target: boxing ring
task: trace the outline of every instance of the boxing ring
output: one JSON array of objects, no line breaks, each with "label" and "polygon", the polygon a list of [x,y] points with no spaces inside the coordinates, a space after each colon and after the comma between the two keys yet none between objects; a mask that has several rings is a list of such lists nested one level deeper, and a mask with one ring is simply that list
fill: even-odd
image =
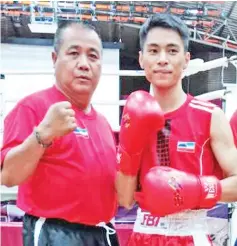
[{"label": "boxing ring", "polygon": [[[15,206],[15,201],[17,193],[17,187],[7,188],[1,185],[1,245],[6,246],[22,246],[21,238],[22,228],[22,224],[21,220],[24,213]],[[234,246],[237,236],[237,212],[235,203],[227,204],[217,204],[219,205],[208,211],[208,225],[210,229],[212,239],[215,246]],[[121,246],[125,246],[130,234],[131,234],[136,215],[137,206],[135,204],[134,207],[129,211],[123,208],[119,207],[115,219],[115,226],[118,233]],[[237,56],[229,58],[225,57],[207,62],[200,59],[196,59],[191,61],[189,66],[182,76],[188,76],[203,71],[218,67],[226,67],[230,63],[236,66],[236,62]],[[231,104],[236,101],[236,107],[237,105],[237,90],[236,85],[228,85],[225,89],[207,93],[198,96],[196,97],[215,102],[230,101]],[[16,103],[21,98],[13,98],[9,99],[4,96],[6,92],[3,85],[0,89],[0,106],[1,104],[4,111],[0,112],[3,117],[0,117],[0,133],[2,134],[3,130],[3,119],[6,114]],[[53,71],[17,71],[11,70],[13,71],[3,71],[2,73],[6,76],[20,76],[24,75],[33,76],[40,75],[49,76],[53,76]],[[103,110],[103,106],[120,107],[125,105],[126,100],[110,101],[102,100],[92,100],[92,104],[102,110]],[[103,72],[104,76],[108,75],[131,76],[144,76],[144,71],[119,70],[121,71],[115,71]],[[119,126],[113,126],[114,132],[118,139]],[[234,109],[228,109],[228,119],[233,114]],[[53,84],[43,84],[42,87],[47,87]],[[10,108],[6,108],[6,104],[11,104]],[[152,95],[152,90],[149,91]],[[225,103],[225,108],[228,103]]]}]

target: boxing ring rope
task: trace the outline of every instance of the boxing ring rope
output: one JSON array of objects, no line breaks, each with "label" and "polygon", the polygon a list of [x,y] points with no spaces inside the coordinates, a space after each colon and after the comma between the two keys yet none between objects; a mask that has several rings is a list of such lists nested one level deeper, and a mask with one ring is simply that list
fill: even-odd
[{"label": "boxing ring rope", "polygon": [[[4,70],[0,72],[5,75],[52,75],[54,74],[54,70],[43,70],[45,71],[39,70],[19,70],[21,71],[15,70]],[[128,70],[110,71],[103,71],[102,69],[102,75],[111,76],[111,75],[124,76],[131,76],[129,77],[136,76],[142,76],[144,77],[145,75],[143,70]]]},{"label": "boxing ring rope", "polygon": [[[183,73],[183,77],[188,76],[204,71],[219,67],[227,67],[231,63],[237,68],[235,65],[237,62],[237,55],[229,57],[231,58],[224,57],[206,62],[203,60],[198,58],[196,59],[190,60],[189,64],[187,68]],[[25,75],[54,75],[54,69],[41,71],[42,70],[5,70],[1,70],[1,74],[8,76],[9,75],[20,75],[18,76]],[[107,76],[128,76],[132,77],[141,76],[145,76],[144,70],[123,70],[115,71],[109,70],[106,71],[102,69],[102,75]],[[196,96],[197,98],[205,100],[224,99],[227,94],[231,93],[231,89],[223,89],[221,90],[213,91]],[[100,106],[124,106],[127,100],[107,101],[96,100],[92,98],[92,104]],[[2,99],[5,103],[16,103],[20,98],[12,98],[5,100]],[[150,93],[153,94],[152,87],[150,87]],[[1,91],[1,98],[3,97],[4,91]],[[120,129],[115,129],[116,132]]]},{"label": "boxing ring rope", "polygon": [[[231,93],[231,91],[230,90],[222,89],[223,90],[218,90],[211,92],[205,93],[197,96],[195,97],[204,100],[211,100],[220,99],[224,99],[226,94]],[[92,104],[97,105],[114,106],[124,106],[126,102],[126,100],[121,100],[117,101],[110,102],[96,101],[92,102]]]},{"label": "boxing ring rope", "polygon": [[[183,77],[192,75],[202,71],[206,71],[215,68],[223,66],[228,68],[229,63],[237,62],[237,56],[233,56],[229,58],[225,57],[206,62],[201,59],[197,58],[197,59],[190,60],[189,64],[186,70],[184,70]],[[43,70],[45,71],[39,70],[4,70],[4,68],[1,72],[4,76],[12,75],[16,76],[17,75],[21,76],[22,75],[54,75],[54,70]],[[117,71],[109,70],[106,71],[102,69],[102,76],[128,76],[132,77],[141,76],[145,76],[144,70],[121,70]],[[225,95],[231,92],[231,90],[222,89],[222,90],[213,91],[196,96],[196,97],[204,100],[225,99]],[[92,104],[96,106],[104,106],[108,107],[119,106],[124,106],[127,100],[118,100],[114,101],[102,100],[96,100],[92,98]],[[4,103],[15,103],[20,99],[15,97],[4,100]],[[120,129],[120,125],[113,126],[113,131],[118,132]],[[153,94],[152,87],[150,87],[150,94]]]},{"label": "boxing ring rope", "polygon": [[[183,77],[192,75],[202,71],[206,71],[215,68],[225,66],[223,67],[228,67],[229,63],[234,61],[237,60],[237,55],[229,58],[225,57],[206,62],[204,62],[204,60],[198,58],[196,59],[190,60],[189,64],[186,70],[184,70]],[[6,70],[2,69],[1,74],[6,75],[52,75],[54,74],[54,70],[43,70],[45,71],[37,70],[23,70],[19,71],[15,69],[13,70]],[[145,76],[145,74],[143,70],[129,70],[109,71],[103,71],[103,68],[102,71],[102,75],[106,75],[129,76]]]},{"label": "boxing ring rope", "polygon": [[[232,63],[237,60],[237,55],[229,58],[225,57],[206,62],[201,59],[197,58],[197,59],[190,60],[189,64],[186,70],[184,70],[183,77],[188,76],[204,71],[219,67],[228,67],[229,63]],[[19,71],[15,70],[3,70],[0,72],[4,75],[53,75],[55,71],[51,70],[47,70],[42,71],[38,70],[23,70]],[[102,75],[109,76],[113,75],[122,76],[131,76],[129,77],[138,76],[145,76],[144,70],[130,70],[108,71],[102,71]],[[226,90],[216,90],[218,91],[209,92],[195,97],[206,100],[223,99],[226,94],[231,92]],[[124,106],[127,100],[120,100],[118,101],[91,101],[94,105],[117,106]],[[13,102],[16,100],[12,99],[12,100],[6,102]],[[151,88],[149,93],[153,94]]]}]

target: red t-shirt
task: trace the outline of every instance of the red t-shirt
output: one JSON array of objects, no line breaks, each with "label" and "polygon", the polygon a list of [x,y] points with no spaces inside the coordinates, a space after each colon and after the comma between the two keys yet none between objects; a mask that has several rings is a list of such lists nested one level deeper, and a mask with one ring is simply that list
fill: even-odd
[{"label": "red t-shirt", "polygon": [[198,175],[214,175],[219,179],[223,178],[223,173],[213,153],[210,143],[210,131],[212,112],[215,106],[214,104],[196,99],[189,95],[188,96],[186,102],[178,109],[172,112],[165,114],[165,127],[155,135],[151,137],[151,141],[144,153],[142,159],[142,165],[140,177],[140,182],[141,184],[144,176],[152,166],[158,165],[169,166],[173,168]]},{"label": "red t-shirt", "polygon": [[[47,148],[38,165],[33,175],[25,182],[19,186],[17,205],[27,213],[37,216],[49,218],[58,218],[73,222],[94,225],[100,222],[109,222],[114,215],[117,207],[115,188],[116,162],[116,146],[112,130],[106,119],[92,108],[91,112],[87,114],[73,106],[76,116],[78,128],[73,132],[54,141],[53,145]],[[8,151],[12,148],[22,143],[32,132],[34,127],[38,125],[45,115],[49,107],[56,102],[67,100],[65,96],[54,86],[50,88],[33,94],[21,100],[5,119],[3,145],[1,152],[2,163]]]},{"label": "red t-shirt", "polygon": [[237,148],[237,109],[233,114],[230,120],[230,124],[232,129],[234,140],[234,141]]}]

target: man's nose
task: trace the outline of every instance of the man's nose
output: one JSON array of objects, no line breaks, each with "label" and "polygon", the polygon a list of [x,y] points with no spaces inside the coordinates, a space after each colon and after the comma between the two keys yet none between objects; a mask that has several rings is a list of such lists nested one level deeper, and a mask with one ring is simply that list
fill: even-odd
[{"label": "man's nose", "polygon": [[77,63],[77,67],[78,69],[86,71],[89,70],[89,66],[88,57],[87,58],[86,54],[81,54],[78,58]]},{"label": "man's nose", "polygon": [[160,66],[164,66],[168,64],[168,60],[167,55],[165,51],[161,51],[158,56],[157,62]]}]

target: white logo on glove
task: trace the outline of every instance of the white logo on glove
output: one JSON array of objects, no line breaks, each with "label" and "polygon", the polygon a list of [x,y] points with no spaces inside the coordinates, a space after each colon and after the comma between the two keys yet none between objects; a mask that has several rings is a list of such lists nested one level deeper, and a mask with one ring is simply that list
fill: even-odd
[{"label": "white logo on glove", "polygon": [[210,183],[206,182],[205,181],[204,188],[205,192],[207,193],[206,195],[206,199],[211,199],[215,197],[216,195],[216,189],[215,185],[211,182]]}]

